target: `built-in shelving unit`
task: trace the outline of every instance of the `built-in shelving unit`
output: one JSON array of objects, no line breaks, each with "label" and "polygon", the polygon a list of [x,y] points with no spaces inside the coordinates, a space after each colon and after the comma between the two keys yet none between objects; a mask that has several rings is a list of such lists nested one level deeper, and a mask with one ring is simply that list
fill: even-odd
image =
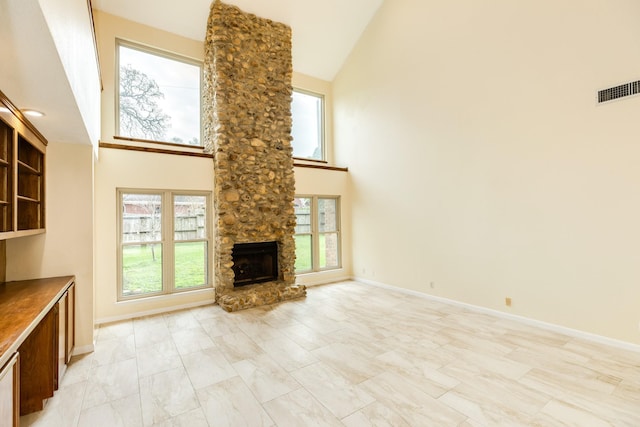
[{"label": "built-in shelving unit", "polygon": [[0,239],[6,239],[45,232],[45,157],[47,141],[0,90]]},{"label": "built-in shelving unit", "polygon": [[13,187],[12,182],[13,173],[12,168],[13,129],[0,119],[0,233],[10,231],[12,231],[13,223],[13,196],[12,191]]}]

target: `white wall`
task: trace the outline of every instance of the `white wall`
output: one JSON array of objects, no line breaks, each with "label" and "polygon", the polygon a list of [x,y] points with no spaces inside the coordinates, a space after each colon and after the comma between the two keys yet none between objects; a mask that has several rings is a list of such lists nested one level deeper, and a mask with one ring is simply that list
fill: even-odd
[{"label": "white wall", "polygon": [[100,148],[99,159],[96,165],[95,191],[96,227],[96,319],[98,323],[120,319],[134,317],[142,313],[162,312],[172,308],[196,305],[202,303],[213,302],[214,297],[213,290],[197,291],[124,302],[117,302],[117,247],[116,243],[118,214],[116,189],[120,188],[143,189],[197,190],[213,191],[213,160],[209,158],[196,158],[164,154],[148,153]]},{"label": "white wall", "polygon": [[38,235],[7,240],[7,281],[71,275],[76,275],[76,352],[92,351],[93,341],[94,297],[93,290],[93,222],[92,189],[93,177],[93,151],[89,144],[50,143],[47,148],[45,169],[46,173],[46,233]]},{"label": "white wall", "polygon": [[[116,235],[117,219],[116,192],[117,188],[141,189],[197,190],[213,191],[213,159],[101,148],[96,166],[95,190],[96,230],[96,319],[98,323],[137,316],[141,314],[165,311],[177,307],[213,302],[213,290],[197,291],[117,303],[117,256]],[[202,61],[204,43],[182,37],[96,11],[95,16],[104,88],[102,95],[102,142],[123,143],[113,138],[115,134],[115,45],[117,37],[164,50]]]},{"label": "white wall", "polygon": [[295,167],[296,195],[303,195],[340,196],[340,223],[342,258],[341,268],[319,272],[303,274],[297,274],[296,279],[296,284],[312,285],[321,284],[349,279],[352,275],[351,244],[351,207],[349,189],[349,172],[324,170]]},{"label": "white wall", "polygon": [[[350,278],[352,274],[351,259],[350,203],[349,186],[349,172],[299,167],[295,167],[296,195],[311,195],[340,196],[341,212],[340,225],[342,241],[341,247],[342,251],[342,264],[340,269],[297,275],[296,280],[297,284],[312,285],[326,283]],[[293,72],[292,84],[295,88],[302,89],[324,95],[325,105],[325,140],[327,165],[334,166],[344,166],[335,163],[333,145],[333,106],[332,83],[299,73]],[[295,163],[320,165],[316,162],[306,162],[296,158]]]},{"label": "white wall", "polygon": [[[98,323],[136,316],[141,314],[159,312],[179,307],[213,301],[213,289],[117,303],[117,266],[116,227],[117,223],[116,192],[117,188],[144,189],[199,190],[213,191],[213,159],[208,159],[101,148],[96,166],[95,188],[96,254],[96,319]],[[102,142],[123,143],[113,138],[115,131],[115,75],[115,41],[116,37],[201,60],[204,52],[203,43],[181,37],[97,11],[95,15],[104,88],[102,99]],[[301,194],[337,195],[342,197],[342,229],[344,254],[343,268],[329,272],[303,275],[298,277],[298,283],[313,284],[347,278],[351,275],[349,243],[349,210],[347,173],[296,168],[296,190]],[[297,87],[325,94],[327,102],[327,131],[330,143],[331,133],[331,83],[294,73],[293,83]]]},{"label": "white wall", "polygon": [[[99,134],[100,84],[87,3],[83,0],[63,0],[41,1],[35,0],[13,5],[11,17],[17,34],[27,29],[28,37],[9,41],[29,52],[36,51],[34,55],[21,55],[19,63],[28,68],[28,72],[20,72],[14,86],[22,87],[27,92],[37,91],[36,99],[42,99],[44,103],[55,101],[56,110],[46,112],[47,116],[33,121],[49,140],[46,156],[45,214],[46,234],[7,240],[7,280],[15,280],[68,275],[76,275],[76,352],[92,351],[93,345],[94,294],[93,289],[93,153],[91,143],[97,145]],[[67,125],[65,132],[57,131],[59,122]],[[26,40],[40,42],[26,47],[22,45]],[[45,88],[41,87],[43,81],[51,83]],[[65,96],[70,88],[74,97]],[[42,24],[33,29],[32,23]],[[27,21],[22,13],[29,13]]]},{"label": "white wall", "polygon": [[[334,82],[336,162],[349,167],[351,180],[354,275],[366,279],[428,293],[634,343],[640,343],[640,249],[640,225],[638,117],[640,97],[598,106],[595,101],[597,90],[640,78],[640,55],[635,54],[640,36],[640,3],[634,0],[533,2],[455,0],[448,2],[424,2],[417,0],[395,0],[384,3]],[[513,307],[505,308],[505,297],[513,298]]]},{"label": "white wall", "polygon": [[100,82],[98,66],[88,5],[86,0],[38,0],[51,34],[71,88],[80,114],[85,126],[86,137],[81,141],[72,141],[93,144],[96,152],[100,135]]}]

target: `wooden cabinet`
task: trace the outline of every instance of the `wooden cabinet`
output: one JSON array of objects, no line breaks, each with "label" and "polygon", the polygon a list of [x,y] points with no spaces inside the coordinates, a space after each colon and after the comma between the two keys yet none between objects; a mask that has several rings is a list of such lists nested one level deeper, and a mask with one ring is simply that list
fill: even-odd
[{"label": "wooden cabinet", "polygon": [[21,231],[26,230],[39,230],[44,229],[44,183],[43,179],[44,163],[44,153],[37,144],[33,144],[18,134],[17,177],[17,230]]},{"label": "wooden cabinet", "polygon": [[67,311],[68,291],[61,296],[54,308],[56,312],[56,318],[57,322],[56,329],[56,338],[57,340],[55,348],[56,352],[56,362],[55,360],[56,370],[54,380],[54,389],[58,390],[64,374],[66,370],[66,333]]},{"label": "wooden cabinet", "polygon": [[75,285],[72,283],[22,344],[17,351],[23,355],[20,371],[20,416],[43,409],[44,401],[53,396],[55,391],[59,389],[62,379],[71,356],[70,342],[74,342],[74,329],[70,313],[74,313]]},{"label": "wooden cabinet", "polygon": [[75,284],[72,284],[69,288],[58,301],[56,305],[57,311],[58,328],[57,333],[58,338],[57,347],[57,374],[54,382],[56,391],[59,387],[63,376],[72,354],[75,342],[74,323],[75,319]]},{"label": "wooden cabinet", "polygon": [[43,409],[44,400],[53,396],[56,386],[57,370],[57,307],[53,307],[39,323],[19,348],[18,352],[21,354],[20,381],[20,414],[23,415]]},{"label": "wooden cabinet", "polygon": [[65,353],[65,364],[69,363],[75,347],[75,283],[72,283],[68,290],[66,317],[65,328],[66,326],[65,335],[65,342],[66,346]]},{"label": "wooden cabinet", "polygon": [[45,157],[47,141],[0,90],[0,239],[4,239],[40,233],[45,232]]},{"label": "wooden cabinet", "polygon": [[14,132],[12,128],[5,123],[4,121],[0,120],[0,233],[8,232],[13,230],[13,214],[14,210],[13,203],[13,139]]},{"label": "wooden cabinet", "polygon": [[[19,366],[11,380],[11,388],[19,399],[19,408],[14,408],[15,413],[23,415],[42,409],[46,399],[51,398],[59,386],[74,345],[75,287],[73,276],[0,283],[0,366],[7,366],[14,355],[19,353]],[[5,389],[10,387],[3,367],[0,377],[0,427],[5,427],[4,420],[11,416],[5,400]]]},{"label": "wooden cabinet", "polygon": [[0,427],[15,427],[19,426],[19,353],[14,353],[11,358],[0,371]]}]

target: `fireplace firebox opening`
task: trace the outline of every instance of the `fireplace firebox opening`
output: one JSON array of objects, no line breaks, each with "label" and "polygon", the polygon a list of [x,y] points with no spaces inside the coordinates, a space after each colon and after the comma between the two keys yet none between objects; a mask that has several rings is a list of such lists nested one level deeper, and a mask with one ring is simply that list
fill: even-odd
[{"label": "fireplace firebox opening", "polygon": [[242,243],[233,244],[232,255],[234,278],[234,287],[238,287],[258,283],[270,281],[274,281],[278,279],[278,244],[274,241],[268,242]]}]

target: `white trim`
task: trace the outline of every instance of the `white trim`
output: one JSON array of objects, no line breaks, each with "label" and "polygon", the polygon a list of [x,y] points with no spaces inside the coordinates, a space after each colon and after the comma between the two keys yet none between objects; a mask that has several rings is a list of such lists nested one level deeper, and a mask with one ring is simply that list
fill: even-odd
[{"label": "white trim", "polygon": [[501,311],[458,301],[450,299],[395,286],[358,277],[352,277],[352,280],[365,284],[396,291],[407,294],[426,299],[466,308],[470,310],[483,313],[537,327],[569,336],[575,338],[579,338],[605,345],[626,350],[640,353],[640,345],[628,342],[563,326]]},{"label": "white trim", "polygon": [[338,282],[351,280],[350,275],[346,273],[344,269],[340,268],[341,269],[325,270],[317,272],[301,273],[296,275],[296,285],[315,286]]},{"label": "white trim", "polygon": [[128,313],[123,315],[113,316],[96,319],[95,325],[99,325],[103,324],[132,319],[159,314],[167,313],[195,307],[214,304],[215,298],[214,299],[193,302],[161,308],[138,312],[132,313]]},{"label": "white trim", "polygon": [[[147,301],[153,298],[176,295],[186,292],[196,292],[200,290],[211,290],[213,263],[212,245],[213,239],[212,227],[207,225],[211,223],[212,201],[212,191],[157,189],[135,189],[119,187],[116,189],[117,195],[117,207],[118,217],[116,233],[116,243],[118,251],[117,258],[117,303],[121,304],[131,301]],[[161,290],[148,294],[123,295],[123,248],[130,246],[138,246],[147,244],[159,245],[161,250]],[[124,218],[124,198],[125,194],[136,195],[151,195],[160,197],[160,240],[123,242]],[[207,244],[206,275],[207,284],[182,290],[175,289],[175,244],[187,242],[203,242]],[[174,235],[175,207],[175,196],[196,196],[205,198],[205,212],[206,234],[205,238],[200,238],[185,240],[176,240]]]},{"label": "white trim", "polygon": [[[311,161],[317,161],[326,162],[327,160],[326,140],[325,136],[327,132],[326,126],[325,99],[325,94],[310,90],[304,89],[294,86],[292,92],[297,92],[302,95],[310,96],[319,99],[321,103],[319,114],[320,127],[318,136],[321,147],[322,159],[315,159],[307,157],[293,157],[296,159]],[[293,102],[293,93],[292,94],[292,104]]]},{"label": "white trim", "polygon": [[82,355],[84,354],[91,353],[95,350],[95,347],[93,343],[92,344],[83,346],[75,346],[71,356],[75,356]]}]

